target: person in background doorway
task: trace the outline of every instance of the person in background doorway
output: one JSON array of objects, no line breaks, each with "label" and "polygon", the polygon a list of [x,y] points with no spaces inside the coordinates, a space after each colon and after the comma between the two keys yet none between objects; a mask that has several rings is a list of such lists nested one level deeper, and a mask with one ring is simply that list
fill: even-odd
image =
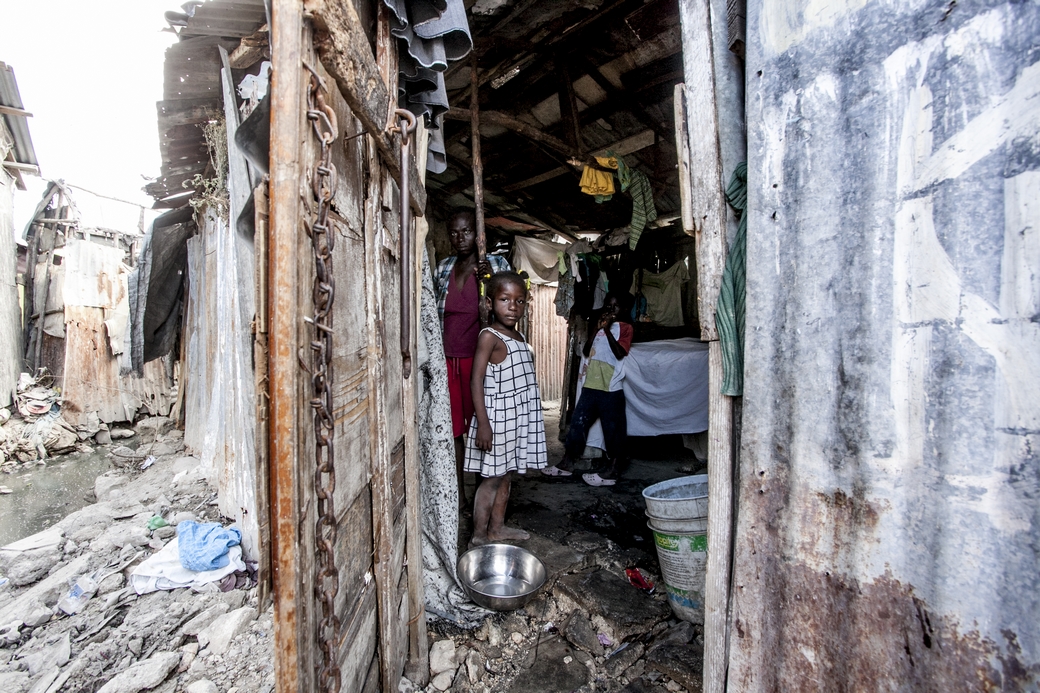
[{"label": "person in background doorway", "polygon": [[583,381],[582,390],[575,407],[565,444],[565,455],[557,465],[541,470],[544,475],[558,477],[571,476],[574,463],[584,453],[590,428],[598,418],[602,423],[608,464],[605,471],[583,474],[583,481],[592,486],[613,486],[625,465],[625,449],[627,437],[626,403],[622,385],[624,378],[624,361],[631,347],[633,332],[632,325],[617,320],[621,314],[618,298],[611,294],[605,300],[603,308],[590,316],[589,334],[583,349],[584,358],[580,377]]},{"label": "person in background doorway", "polygon": [[463,465],[465,450],[463,435],[468,431],[474,411],[470,383],[474,356],[481,327],[479,317],[479,287],[477,278],[510,270],[509,262],[498,255],[488,255],[485,263],[478,263],[475,214],[471,209],[454,213],[448,220],[447,228],[450,241],[455,254],[444,259],[438,265],[436,275],[437,297],[442,326],[444,350],[447,363],[448,379],[456,457],[460,507],[466,507],[468,503],[464,489]]}]

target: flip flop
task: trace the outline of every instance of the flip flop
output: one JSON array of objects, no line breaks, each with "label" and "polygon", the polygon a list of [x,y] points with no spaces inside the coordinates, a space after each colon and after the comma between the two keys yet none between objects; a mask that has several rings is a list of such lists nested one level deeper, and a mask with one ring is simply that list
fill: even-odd
[{"label": "flip flop", "polygon": [[616,480],[603,478],[597,473],[588,473],[582,475],[583,480],[589,485],[594,487],[607,486],[612,486],[616,484]]},{"label": "flip flop", "polygon": [[572,476],[572,472],[561,469],[555,466],[550,466],[540,470],[543,475],[553,477],[567,477]]}]

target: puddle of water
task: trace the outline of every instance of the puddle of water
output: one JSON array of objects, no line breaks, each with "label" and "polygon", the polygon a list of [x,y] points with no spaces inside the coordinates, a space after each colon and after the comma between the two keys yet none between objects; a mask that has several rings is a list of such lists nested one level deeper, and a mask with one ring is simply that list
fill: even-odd
[{"label": "puddle of water", "polygon": [[46,529],[69,514],[95,501],[93,491],[96,477],[113,468],[107,456],[108,448],[100,447],[90,453],[75,453],[47,459],[47,466],[21,469],[10,475],[0,473],[0,484],[11,488],[13,493],[0,496],[0,547]]}]

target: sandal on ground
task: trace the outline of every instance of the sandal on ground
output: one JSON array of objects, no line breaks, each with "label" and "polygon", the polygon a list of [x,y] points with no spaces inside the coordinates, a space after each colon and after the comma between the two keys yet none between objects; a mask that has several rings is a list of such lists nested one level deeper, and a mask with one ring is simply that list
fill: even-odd
[{"label": "sandal on ground", "polygon": [[597,487],[602,486],[612,486],[616,484],[616,479],[609,479],[601,477],[599,473],[588,473],[581,476],[588,485]]},{"label": "sandal on ground", "polygon": [[554,477],[567,477],[572,476],[572,472],[560,468],[556,466],[544,467],[540,470],[543,475]]}]

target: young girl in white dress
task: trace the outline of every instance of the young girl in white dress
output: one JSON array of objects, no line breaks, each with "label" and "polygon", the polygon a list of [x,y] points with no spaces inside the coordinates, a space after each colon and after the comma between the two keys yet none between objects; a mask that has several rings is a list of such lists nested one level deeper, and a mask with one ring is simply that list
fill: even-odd
[{"label": "young girl in white dress", "polygon": [[504,520],[513,474],[546,467],[547,449],[541,400],[536,378],[533,354],[523,335],[514,328],[525,313],[529,294],[525,278],[513,272],[500,272],[488,279],[486,294],[492,324],[480,332],[473,364],[471,383],[475,411],[468,437],[464,468],[483,477],[474,499],[472,546],[503,540],[522,540],[530,537],[526,532],[505,525]]}]

